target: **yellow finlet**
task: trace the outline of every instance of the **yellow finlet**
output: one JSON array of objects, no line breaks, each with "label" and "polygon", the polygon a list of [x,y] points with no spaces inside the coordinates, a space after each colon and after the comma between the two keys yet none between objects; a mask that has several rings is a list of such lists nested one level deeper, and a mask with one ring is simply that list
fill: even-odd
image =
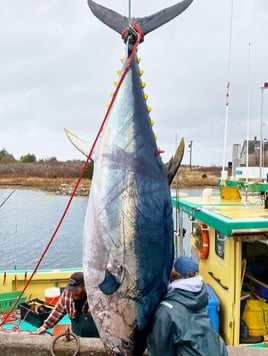
[{"label": "yellow finlet", "polygon": [[146,83],[142,81],[141,84],[141,88],[144,89],[146,85]]}]

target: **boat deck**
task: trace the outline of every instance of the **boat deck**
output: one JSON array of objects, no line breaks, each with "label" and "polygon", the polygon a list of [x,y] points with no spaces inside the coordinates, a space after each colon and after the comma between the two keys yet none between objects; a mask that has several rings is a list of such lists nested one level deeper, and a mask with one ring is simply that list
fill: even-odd
[{"label": "boat deck", "polygon": [[220,196],[202,197],[182,196],[184,197],[172,197],[172,201],[173,207],[181,210],[193,218],[199,220],[212,227],[229,237],[236,235],[250,234],[263,234],[268,233],[268,209],[264,208],[263,204],[258,200],[251,198],[246,202],[245,199],[237,200],[225,200],[220,198]]}]

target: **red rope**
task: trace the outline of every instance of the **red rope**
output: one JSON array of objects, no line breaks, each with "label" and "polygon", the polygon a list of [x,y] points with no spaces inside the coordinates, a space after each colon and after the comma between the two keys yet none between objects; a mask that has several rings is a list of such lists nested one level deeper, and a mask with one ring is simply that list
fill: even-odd
[{"label": "red rope", "polygon": [[93,152],[101,132],[106,122],[115,99],[125,77],[132,63],[139,44],[143,36],[142,30],[135,24],[135,30],[137,33],[137,39],[135,43],[131,54],[128,59],[125,67],[108,108],[105,116],[99,129],[86,160],[84,163],[80,173],[80,175],[75,185],[61,217],[48,243],[35,267],[31,275],[25,284],[23,289],[17,298],[9,312],[5,315],[3,319],[0,323],[0,327],[5,324],[11,314],[15,308],[39,267],[44,257],[52,243],[66,215],[80,183],[84,175]]}]

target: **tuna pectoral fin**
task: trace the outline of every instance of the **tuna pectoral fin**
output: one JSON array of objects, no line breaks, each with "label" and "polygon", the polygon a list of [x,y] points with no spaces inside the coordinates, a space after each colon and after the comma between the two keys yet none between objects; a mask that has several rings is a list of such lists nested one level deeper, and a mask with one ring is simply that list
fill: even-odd
[{"label": "tuna pectoral fin", "polygon": [[117,291],[117,290],[121,285],[124,279],[125,273],[125,268],[122,266],[118,266],[117,270],[112,273],[113,272],[110,272],[108,268],[105,270],[105,274],[104,279],[99,285],[100,290],[105,294],[112,294]]},{"label": "tuna pectoral fin", "polygon": [[100,289],[104,294],[109,295],[113,294],[120,286],[120,284],[117,280],[109,271],[105,271],[105,277],[103,281],[99,286]]},{"label": "tuna pectoral fin", "polygon": [[177,148],[174,157],[173,155],[167,164],[166,163],[166,168],[169,185],[170,185],[174,177],[175,176],[180,165],[183,157],[184,151],[185,146],[184,139],[182,138]]},{"label": "tuna pectoral fin", "polygon": [[99,284],[99,287],[101,291],[105,294],[109,295],[114,293],[119,288],[122,283],[124,279],[125,273],[125,268],[121,265],[112,264],[108,264],[106,269],[105,270],[105,276],[103,282]]},{"label": "tuna pectoral fin", "polygon": [[66,129],[64,129],[65,131],[65,133],[72,144],[83,154],[87,157],[90,151],[90,147],[89,143],[81,139],[73,133],[70,131]]}]

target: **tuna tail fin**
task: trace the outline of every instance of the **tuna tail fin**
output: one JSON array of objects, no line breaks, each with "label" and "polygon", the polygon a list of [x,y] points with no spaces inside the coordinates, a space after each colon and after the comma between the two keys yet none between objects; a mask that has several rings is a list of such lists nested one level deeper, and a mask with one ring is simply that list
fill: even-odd
[{"label": "tuna tail fin", "polygon": [[182,161],[185,147],[184,139],[182,138],[176,150],[175,154],[174,154],[166,165],[167,176],[169,184],[170,185],[180,166],[181,162]]},{"label": "tuna tail fin", "polygon": [[[184,0],[179,3],[164,9],[152,15],[141,18],[132,18],[131,21],[139,25],[142,30],[144,35],[154,30],[159,27],[168,22],[179,15],[185,10],[186,10],[193,0]],[[117,32],[122,34],[123,30],[128,27],[129,23],[129,17],[123,16],[116,12],[103,6],[98,4],[91,0],[88,0],[88,5],[92,12],[98,19]]]},{"label": "tuna tail fin", "polygon": [[93,14],[102,22],[117,32],[121,34],[126,27],[128,27],[129,23],[129,19],[110,9],[98,4],[91,0],[88,0],[88,5]]}]

